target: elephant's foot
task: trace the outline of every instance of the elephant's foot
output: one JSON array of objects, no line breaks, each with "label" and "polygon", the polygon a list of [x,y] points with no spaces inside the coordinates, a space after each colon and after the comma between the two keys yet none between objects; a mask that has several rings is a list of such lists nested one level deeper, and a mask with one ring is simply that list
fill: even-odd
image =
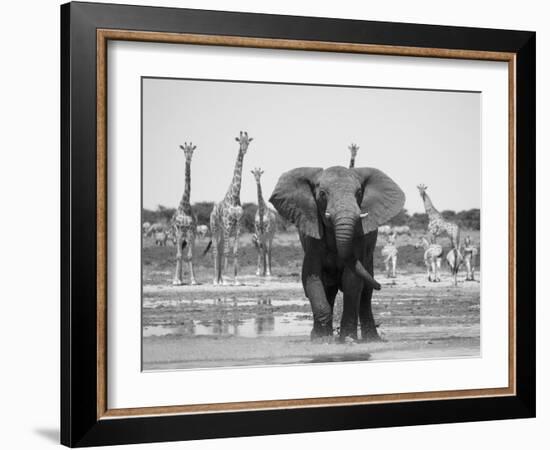
[{"label": "elephant's foot", "polygon": [[310,335],[311,340],[314,341],[323,340],[328,337],[332,337],[333,331],[332,323],[322,324],[314,321],[314,325]]},{"label": "elephant's foot", "polygon": [[315,344],[332,344],[335,342],[334,338],[335,340],[334,336],[330,335],[331,336],[313,337],[311,338],[311,342]]},{"label": "elephant's foot", "polygon": [[378,333],[375,327],[370,328],[372,327],[367,328],[361,327],[361,341],[364,342],[383,342],[383,340]]},{"label": "elephant's foot", "polygon": [[357,341],[358,339],[357,328],[356,324],[355,326],[343,326],[341,325],[340,329],[339,342],[344,343],[348,343],[352,341]]},{"label": "elephant's foot", "polygon": [[358,340],[357,336],[353,337],[348,335],[346,336],[340,335],[338,338],[338,343],[342,344],[346,344],[351,345],[355,344],[359,341]]}]

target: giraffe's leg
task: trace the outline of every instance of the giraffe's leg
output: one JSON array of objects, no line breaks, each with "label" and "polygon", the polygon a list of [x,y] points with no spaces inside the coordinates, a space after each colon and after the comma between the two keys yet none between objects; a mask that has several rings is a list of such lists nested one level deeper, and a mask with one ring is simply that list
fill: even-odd
[{"label": "giraffe's leg", "polygon": [[228,284],[224,278],[224,274],[227,274],[227,269],[229,257],[230,247],[230,243],[231,231],[229,226],[224,226],[223,233],[223,271],[220,275],[220,283],[224,284]]},{"label": "giraffe's leg", "polygon": [[172,284],[175,285],[182,285],[182,262],[183,254],[182,250],[183,244],[183,239],[178,236],[176,243],[176,266],[174,278]]},{"label": "giraffe's leg", "polygon": [[268,276],[272,276],[272,253],[273,243],[272,238],[268,240],[267,245],[267,270],[266,275]]},{"label": "giraffe's leg", "polygon": [[216,257],[217,263],[216,280],[216,284],[222,284],[223,280],[222,273],[223,264],[222,266],[223,258],[223,234],[218,235],[217,250],[217,259]]},{"label": "giraffe's leg", "polygon": [[214,271],[213,284],[216,285],[219,283],[219,272],[220,268],[219,257],[220,233],[217,222],[214,208],[213,212],[211,213],[210,220],[210,226],[212,242],[213,247],[212,250],[213,255]]},{"label": "giraffe's leg", "polygon": [[[239,285],[238,278],[237,279],[238,273],[238,252],[239,248],[240,226],[240,221],[236,224],[235,231],[234,241],[233,248],[233,259],[234,279],[234,283],[235,285]],[[265,250],[264,252],[264,262],[265,260]]]},{"label": "giraffe's leg", "polygon": [[441,281],[439,276],[441,268],[441,258],[438,258],[435,263],[436,277],[436,279],[438,282]]},{"label": "giraffe's leg", "polygon": [[261,275],[261,268],[262,254],[261,245],[259,241],[258,240],[257,252],[258,250],[257,266],[256,275],[259,276]]},{"label": "giraffe's leg", "polygon": [[214,272],[213,284],[216,285],[218,284],[218,274],[219,266],[218,262],[219,256],[219,238],[216,234],[212,233],[213,246],[212,250],[213,254]]},{"label": "giraffe's leg", "polygon": [[190,276],[190,281],[191,285],[196,285],[197,283],[195,276],[194,268],[193,263],[193,258],[195,243],[195,236],[193,232],[191,231],[188,235],[188,252],[187,256],[189,268]]},{"label": "giraffe's leg", "polygon": [[397,256],[395,255],[392,259],[392,274],[393,278],[396,278],[396,270]]},{"label": "giraffe's leg", "polygon": [[265,236],[263,237],[262,252],[262,275],[265,277],[267,274],[267,254],[268,250],[267,243]]}]

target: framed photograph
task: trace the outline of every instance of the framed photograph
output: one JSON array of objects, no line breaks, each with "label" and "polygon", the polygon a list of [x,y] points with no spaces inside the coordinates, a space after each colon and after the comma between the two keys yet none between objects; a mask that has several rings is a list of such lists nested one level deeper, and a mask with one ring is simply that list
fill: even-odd
[{"label": "framed photograph", "polygon": [[61,441],[68,447],[535,417],[535,33],[531,32],[71,2],[61,7],[62,276],[61,321]]}]

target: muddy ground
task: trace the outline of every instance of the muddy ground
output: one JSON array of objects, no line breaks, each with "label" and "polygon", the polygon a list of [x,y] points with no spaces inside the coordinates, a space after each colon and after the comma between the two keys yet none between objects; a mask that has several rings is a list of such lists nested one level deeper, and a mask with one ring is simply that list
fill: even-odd
[{"label": "muddy ground", "polygon": [[[255,276],[256,252],[246,236],[242,239],[240,286],[212,286],[212,256],[197,259],[196,272],[200,286],[172,286],[174,247],[156,247],[146,241],[143,251],[143,370],[152,370],[349,361],[410,359],[478,356],[480,349],[480,282],[464,281],[465,273],[461,272],[458,286],[453,286],[448,270],[443,266],[441,283],[431,283],[427,281],[422,260],[423,251],[414,248],[415,237],[400,237],[397,279],[387,279],[383,273],[383,265],[378,248],[375,256],[376,276],[384,287],[373,295],[374,314],[383,343],[311,343],[309,337],[312,324],[311,309],[299,281],[302,252],[293,234],[279,236],[274,252],[274,276],[268,278]],[[340,293],[336,300],[334,326],[338,329],[343,299]],[[199,248],[206,247],[206,240],[198,243]],[[385,240],[379,239],[381,247]]]}]

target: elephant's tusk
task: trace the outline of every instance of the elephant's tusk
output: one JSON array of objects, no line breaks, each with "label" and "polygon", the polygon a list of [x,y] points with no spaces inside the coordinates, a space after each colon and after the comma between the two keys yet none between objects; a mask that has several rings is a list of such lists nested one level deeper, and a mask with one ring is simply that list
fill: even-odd
[{"label": "elephant's tusk", "polygon": [[376,290],[380,290],[381,286],[364,267],[359,260],[355,260],[355,264],[352,263],[351,267],[354,272],[362,278],[369,285]]},{"label": "elephant's tusk", "polygon": [[360,218],[364,218],[368,216],[369,213],[367,212],[363,213],[362,212],[359,216]]},{"label": "elephant's tusk", "polygon": [[329,219],[331,218],[331,214],[327,212],[325,212],[325,216],[328,220]]}]

